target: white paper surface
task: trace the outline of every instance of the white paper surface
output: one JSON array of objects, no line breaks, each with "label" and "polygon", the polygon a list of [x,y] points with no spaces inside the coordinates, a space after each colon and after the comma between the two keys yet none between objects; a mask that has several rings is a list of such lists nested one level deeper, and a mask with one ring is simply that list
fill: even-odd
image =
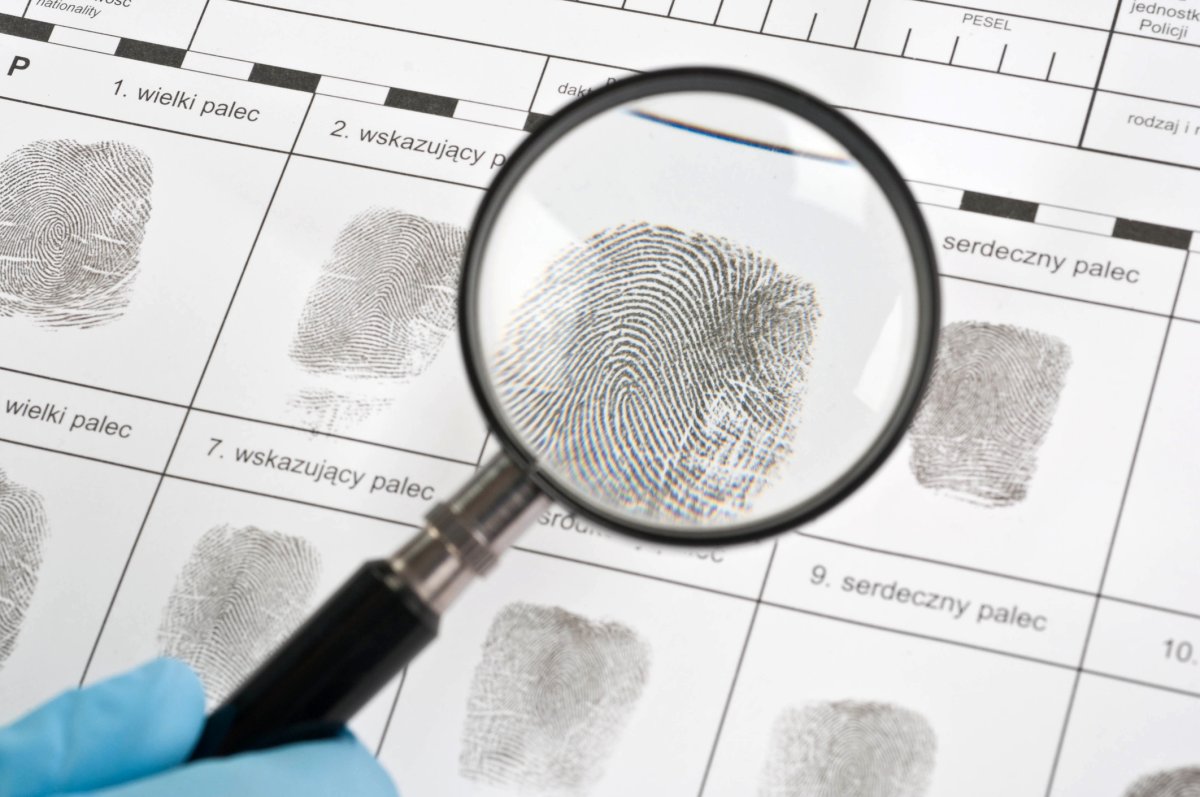
[{"label": "white paper surface", "polygon": [[[939,250],[947,325],[1034,340],[1045,351],[1070,352],[1049,411],[1040,409],[1048,428],[1025,452],[1030,474],[1000,502],[933,486],[939,476],[919,467],[940,437],[907,440],[862,492],[822,519],[776,541],[734,550],[677,552],[632,545],[554,510],[447,616],[438,642],[357,718],[355,729],[408,794],[889,795],[1051,797],[1177,795],[1200,778],[1200,550],[1200,272],[1190,254],[1200,221],[1200,97],[1195,88],[1200,2],[975,0],[970,6],[921,0],[520,0],[195,2],[0,0],[0,333],[0,536],[12,563],[0,584],[1,723],[65,688],[95,681],[163,652],[162,616],[198,542],[212,529],[285,536],[322,562],[308,606],[326,596],[362,559],[385,554],[409,537],[430,506],[466,480],[491,448],[451,332],[419,374],[366,380],[307,368],[291,354],[297,328],[346,228],[378,208],[464,229],[494,172],[536,119],[610,79],[658,67],[708,63],[758,71],[795,84],[843,108],[887,149],[922,204]],[[61,227],[28,226],[58,177],[30,176],[31,146],[78,153],[114,148],[119,141],[153,165],[149,190],[95,188],[80,165],[71,184],[98,234],[149,207],[132,255],[61,255],[126,273],[128,285],[91,289],[121,295],[104,323],[48,323],[46,302],[71,302],[69,288],[30,289],[12,263],[70,239]],[[582,658],[544,677],[599,678],[608,698],[575,693],[538,715],[537,693],[480,694],[476,667],[490,654],[541,667],[539,650],[504,651],[501,617],[553,618],[542,643]],[[491,744],[473,724],[492,701],[506,702],[530,749],[486,776],[462,763]],[[814,751],[780,742],[791,728],[864,777],[852,792]],[[546,715],[580,741],[547,752]],[[833,721],[808,728],[811,717],[860,718],[858,737]]]}]

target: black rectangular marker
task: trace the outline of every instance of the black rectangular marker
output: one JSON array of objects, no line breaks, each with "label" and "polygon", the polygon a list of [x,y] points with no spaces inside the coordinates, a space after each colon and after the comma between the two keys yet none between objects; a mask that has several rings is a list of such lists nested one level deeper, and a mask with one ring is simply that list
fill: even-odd
[{"label": "black rectangular marker", "polygon": [[523,127],[524,130],[531,133],[547,121],[550,117],[549,115],[530,112],[528,115]]},{"label": "black rectangular marker", "polygon": [[1038,207],[1037,203],[1013,199],[987,194],[969,191],[965,191],[959,209],[983,214],[1023,221],[1035,222]]},{"label": "black rectangular marker", "polygon": [[119,42],[115,52],[115,56],[172,67],[181,67],[187,50],[132,39],[122,38]]},{"label": "black rectangular marker", "polygon": [[54,24],[7,14],[0,14],[0,33],[46,42],[49,40]]},{"label": "black rectangular marker", "polygon": [[320,75],[279,67],[261,64],[254,64],[248,79],[252,82],[311,93],[315,92],[320,80]]},{"label": "black rectangular marker", "polygon": [[396,88],[390,88],[384,104],[389,107],[397,108],[448,117],[452,117],[457,107],[457,100],[453,98]]},{"label": "black rectangular marker", "polygon": [[1192,232],[1187,230],[1118,218],[1115,223],[1113,237],[1183,250],[1189,249],[1192,238]]}]

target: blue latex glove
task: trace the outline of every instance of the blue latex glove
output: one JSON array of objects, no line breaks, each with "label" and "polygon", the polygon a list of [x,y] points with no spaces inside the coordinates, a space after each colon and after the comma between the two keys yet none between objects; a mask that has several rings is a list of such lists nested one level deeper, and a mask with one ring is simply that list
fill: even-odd
[{"label": "blue latex glove", "polygon": [[79,691],[67,692],[0,731],[0,797],[44,797],[48,795],[85,794],[97,797],[301,797],[396,797],[394,785],[369,752],[347,732],[333,740],[298,744],[270,750],[183,765],[200,734],[204,721],[204,692],[198,678],[184,663],[162,658],[128,674]]}]

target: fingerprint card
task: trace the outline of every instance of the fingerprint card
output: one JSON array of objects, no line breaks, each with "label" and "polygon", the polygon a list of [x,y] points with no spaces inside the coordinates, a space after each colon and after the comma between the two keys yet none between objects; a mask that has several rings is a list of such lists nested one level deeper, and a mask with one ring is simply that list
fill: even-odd
[{"label": "fingerprint card", "polygon": [[1081,679],[1069,729],[1064,742],[1057,776],[1049,797],[1091,797],[1098,794],[1110,794],[1116,797],[1187,797],[1200,792],[1200,755],[1195,742],[1200,733],[1200,707],[1192,697],[1085,674]]},{"label": "fingerprint card", "polygon": [[[170,481],[163,485],[136,548],[87,677],[88,682],[100,680],[156,656],[170,656],[187,662],[200,675],[211,708],[222,701],[327,597],[366,560],[388,555],[411,535],[405,527],[192,483]],[[385,688],[354,720],[352,727],[372,749],[381,736],[395,691]]]},{"label": "fingerprint card", "polygon": [[163,133],[149,129],[29,107],[0,127],[0,355],[5,367],[153,399],[185,404],[191,400],[285,158],[281,154]]},{"label": "fingerprint card", "polygon": [[0,444],[0,724],[6,723],[67,687],[79,682],[157,483],[156,476],[9,444]]},{"label": "fingerprint card", "polygon": [[487,433],[468,387],[457,341],[457,291],[466,230],[481,192],[477,190],[362,169],[338,168],[324,162],[296,159],[289,164],[196,402],[205,409],[477,463]]},{"label": "fingerprint card", "polygon": [[1103,566],[1162,341],[1166,320],[1117,309],[1063,301],[1019,291],[945,279],[942,333],[931,382],[906,438],[875,477],[859,493],[803,530],[808,533],[1079,589],[1094,590]]},{"label": "fingerprint card", "polygon": [[705,789],[708,797],[843,797],[961,797],[965,795],[1034,795],[1044,788],[1061,728],[1073,672],[945,644],[765,606],[758,613]]},{"label": "fingerprint card", "polygon": [[614,795],[651,794],[671,797],[697,794],[753,608],[751,602],[595,568],[582,579],[578,565],[515,550],[500,568],[466,594],[460,608],[444,619],[439,641],[410,667],[381,755],[403,794],[448,793],[459,795]]}]

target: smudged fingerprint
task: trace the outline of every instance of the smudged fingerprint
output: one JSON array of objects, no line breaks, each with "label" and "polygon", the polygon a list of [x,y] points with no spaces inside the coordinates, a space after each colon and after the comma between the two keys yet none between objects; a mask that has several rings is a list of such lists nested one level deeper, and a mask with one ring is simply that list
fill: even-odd
[{"label": "smudged fingerprint", "polygon": [[1188,767],[1151,774],[1140,778],[1131,785],[1125,793],[1124,797],[1200,797],[1200,767]]},{"label": "smudged fingerprint", "polygon": [[44,544],[49,535],[49,527],[41,496],[37,492],[9,480],[3,470],[0,470],[0,669],[15,648],[25,615],[37,585]]},{"label": "smudged fingerprint", "polygon": [[301,622],[318,581],[321,567],[320,554],[310,542],[301,538],[254,527],[219,526],[208,531],[198,540],[176,581],[161,618],[158,636],[161,653],[186,661],[200,674],[210,701],[221,701]]},{"label": "smudged fingerprint", "polygon": [[149,216],[153,170],[151,161],[139,148],[113,140],[84,145],[70,139],[34,141],[7,156],[0,164],[0,316],[24,315],[48,326],[88,328],[112,321],[128,304],[128,291],[137,273],[140,250]]},{"label": "smudged fingerprint", "polygon": [[496,384],[502,401],[516,427],[554,470],[597,491],[597,497],[661,520],[736,516],[750,508],[753,498],[770,483],[775,469],[790,457],[821,311],[812,286],[781,271],[777,264],[756,251],[720,237],[645,223],[606,229],[565,253],[548,267],[538,288],[526,298],[506,331],[496,364]]},{"label": "smudged fingerprint", "polygon": [[[368,417],[391,403],[390,388],[419,377],[433,361],[455,324],[458,284],[466,236],[465,229],[394,209],[373,208],[354,217],[340,233],[330,258],[309,295],[289,351],[294,361],[309,373],[319,377],[340,377],[358,381],[358,385],[324,384],[300,392],[290,403],[324,430]],[[373,389],[367,382],[390,381]]]},{"label": "smudged fingerprint", "polygon": [[543,793],[582,794],[599,779],[606,761],[641,694],[649,673],[649,649],[636,632],[617,622],[594,622],[564,609],[517,602],[502,608],[489,630],[469,694],[460,761],[460,774],[473,781]]},{"label": "smudged fingerprint", "polygon": [[842,701],[819,703],[785,710],[778,718],[774,726],[770,751],[760,784],[759,797],[919,797],[928,791],[936,756],[936,737],[928,722],[919,714],[908,709],[884,703]]},{"label": "smudged fingerprint", "polygon": [[1049,429],[1071,364],[1071,351],[1064,342],[1040,332],[1015,326],[970,321],[951,324],[944,328],[931,381],[909,433],[912,445],[911,470],[921,485],[979,505],[997,508],[1018,503],[1026,497],[1029,483],[1036,469],[1037,453]]}]

